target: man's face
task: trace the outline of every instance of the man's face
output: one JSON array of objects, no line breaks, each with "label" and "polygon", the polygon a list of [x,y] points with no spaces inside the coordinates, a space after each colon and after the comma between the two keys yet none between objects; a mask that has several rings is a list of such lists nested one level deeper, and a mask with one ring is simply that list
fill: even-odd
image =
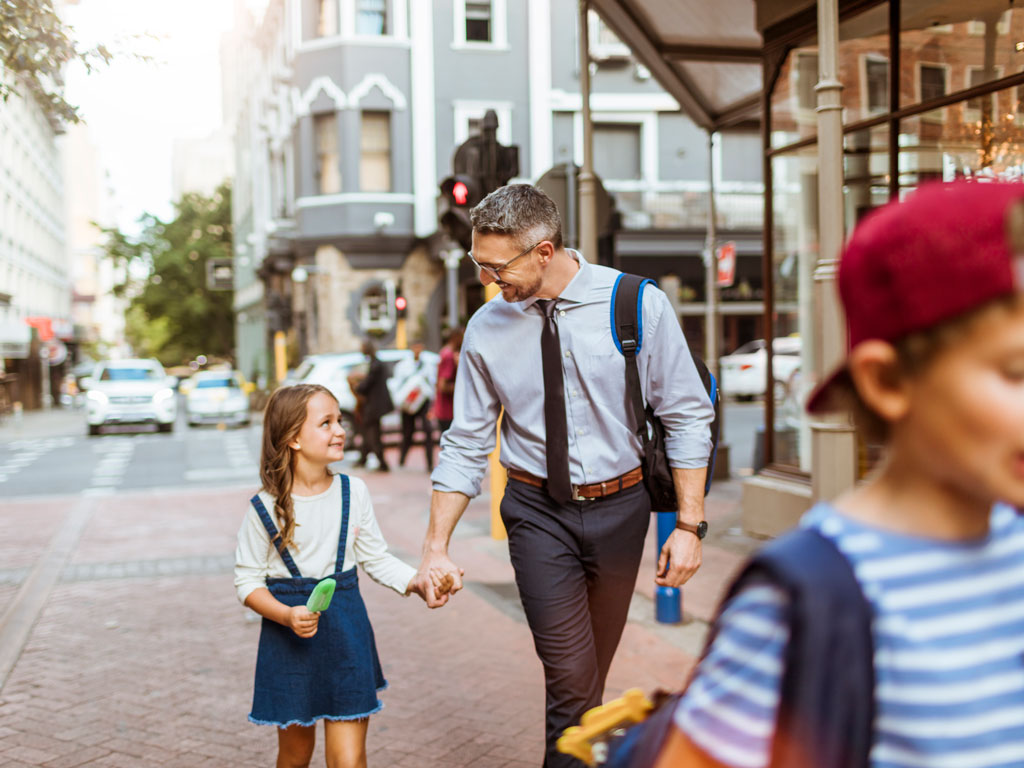
[{"label": "man's face", "polygon": [[410,346],[411,352],[412,350],[414,360],[419,360],[421,354],[424,349],[424,345],[419,342],[415,342]]},{"label": "man's face", "polygon": [[[483,286],[496,283],[500,289],[504,300],[511,303],[521,301],[531,297],[539,291],[542,283],[543,268],[532,250],[523,255],[508,266],[501,269],[497,279],[485,270],[479,270],[478,275]],[[511,236],[495,234],[480,234],[473,232],[473,258],[482,265],[494,268],[500,268],[521,254],[522,250]]]}]

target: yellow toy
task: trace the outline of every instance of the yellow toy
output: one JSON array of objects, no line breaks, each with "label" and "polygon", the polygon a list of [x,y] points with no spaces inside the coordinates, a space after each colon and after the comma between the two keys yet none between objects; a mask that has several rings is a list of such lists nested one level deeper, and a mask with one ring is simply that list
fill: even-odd
[{"label": "yellow toy", "polygon": [[625,726],[642,722],[653,708],[653,704],[640,689],[630,689],[625,692],[622,697],[589,710],[581,718],[580,725],[567,728],[557,742],[557,747],[560,752],[574,756],[591,767],[605,760],[607,748],[605,741],[608,737],[617,735],[617,731]]}]

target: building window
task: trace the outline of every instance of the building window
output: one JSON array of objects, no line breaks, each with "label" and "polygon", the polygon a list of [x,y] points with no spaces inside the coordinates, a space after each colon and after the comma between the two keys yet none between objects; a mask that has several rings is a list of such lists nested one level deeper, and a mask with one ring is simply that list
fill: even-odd
[{"label": "building window", "polygon": [[[967,87],[972,88],[998,78],[1002,76],[1001,68],[994,69],[990,78],[985,76],[986,71],[984,67],[980,67],[970,66],[967,71]],[[983,99],[987,97],[976,97],[966,101],[966,110],[973,110],[979,112],[983,109]],[[994,93],[990,96],[993,112],[995,112],[996,106],[996,97]]]},{"label": "building window", "polygon": [[338,0],[318,0],[317,33],[317,37],[327,37],[339,35],[339,27]]},{"label": "building window", "polygon": [[888,111],[889,95],[889,68],[888,61],[876,59],[867,59],[865,65],[867,104],[868,112]]},{"label": "building window", "polygon": [[381,111],[363,111],[362,116],[360,154],[360,191],[365,192],[392,192],[391,162],[390,113]]},{"label": "building window", "polygon": [[805,109],[814,109],[817,104],[815,89],[818,78],[818,54],[798,54],[796,64],[796,90],[798,107]]},{"label": "building window", "polygon": [[947,91],[946,76],[946,71],[944,67],[925,64],[921,64],[919,72],[920,76],[920,90],[922,102],[941,97],[946,95]]},{"label": "building window", "polygon": [[596,123],[593,130],[594,161],[595,171],[603,180],[638,180],[642,178],[641,167],[641,127],[637,124]]},{"label": "building window", "polygon": [[480,42],[492,42],[492,3],[488,0],[465,0],[465,41]]},{"label": "building window", "polygon": [[335,194],[341,192],[341,178],[337,118],[335,113],[314,114],[314,127],[316,147],[316,168],[317,188],[318,194]]},{"label": "building window", "polygon": [[356,32],[360,35],[381,36],[387,34],[387,0],[357,0],[356,27]]}]

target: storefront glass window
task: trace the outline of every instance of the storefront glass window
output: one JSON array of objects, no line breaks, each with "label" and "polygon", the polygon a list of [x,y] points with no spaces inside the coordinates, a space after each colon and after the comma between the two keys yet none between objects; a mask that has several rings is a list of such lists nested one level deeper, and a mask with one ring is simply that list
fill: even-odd
[{"label": "storefront glass window", "polygon": [[[907,106],[986,83],[1024,69],[1024,52],[1017,47],[1024,39],[1024,8],[1013,8],[1004,0],[973,0],[969,2],[937,4],[934,0],[900,0],[901,27],[900,48],[901,63],[900,106]],[[943,122],[947,116],[932,114],[932,119]],[[972,103],[972,109],[980,112],[985,105]]]}]

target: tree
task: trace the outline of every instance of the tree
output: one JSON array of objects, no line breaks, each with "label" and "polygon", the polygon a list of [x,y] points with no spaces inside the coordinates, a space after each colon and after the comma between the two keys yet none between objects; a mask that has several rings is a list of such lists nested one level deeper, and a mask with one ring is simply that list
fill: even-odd
[{"label": "tree", "polygon": [[106,46],[99,45],[92,49],[80,49],[71,34],[71,29],[64,24],[54,8],[52,0],[0,0],[0,99],[6,102],[12,94],[21,92],[36,99],[54,127],[80,121],[79,110],[64,99],[62,70],[71,62],[78,61],[91,73],[98,65],[110,63],[112,54]]},{"label": "tree", "polygon": [[126,279],[114,289],[116,294],[130,299],[126,320],[126,337],[139,354],[154,356],[167,366],[186,363],[201,354],[211,357],[227,357],[234,354],[233,290],[209,290],[207,283],[207,265],[211,259],[232,257],[231,194],[229,183],[224,183],[211,197],[188,192],[175,204],[175,217],[166,223],[148,212],[140,218],[142,234],[132,237],[115,228],[103,229],[105,256],[114,262]]}]

